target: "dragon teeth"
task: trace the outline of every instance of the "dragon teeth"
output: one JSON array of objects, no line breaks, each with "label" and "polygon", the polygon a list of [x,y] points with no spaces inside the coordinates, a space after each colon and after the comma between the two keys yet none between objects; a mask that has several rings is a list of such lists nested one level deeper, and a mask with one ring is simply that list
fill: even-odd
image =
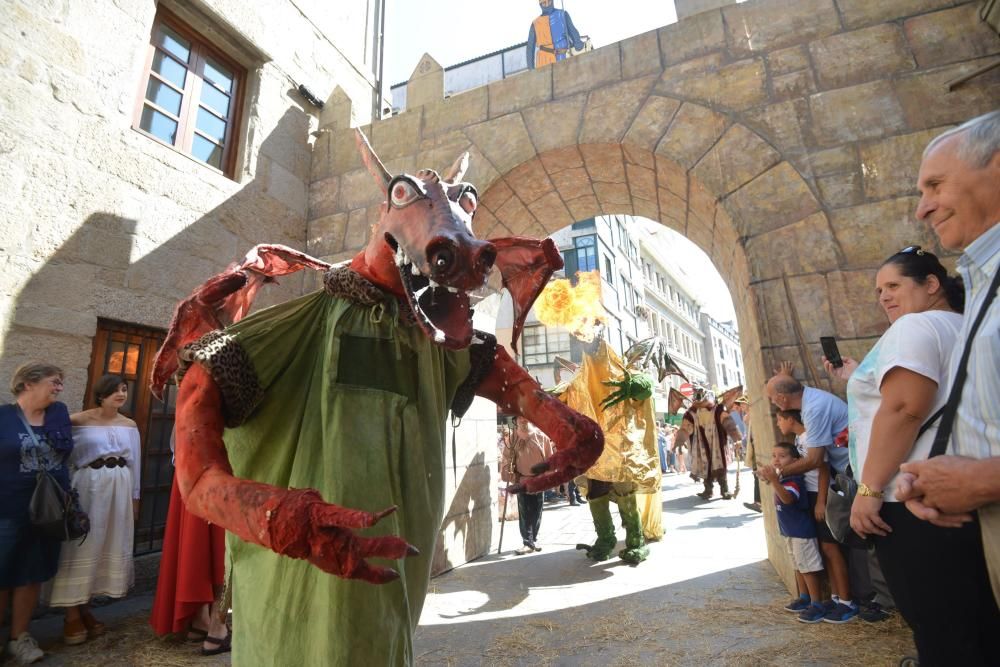
[{"label": "dragon teeth", "polygon": [[402,245],[398,246],[396,251],[394,257],[395,262],[398,267],[402,267],[408,263],[409,261],[404,250],[403,251]]}]

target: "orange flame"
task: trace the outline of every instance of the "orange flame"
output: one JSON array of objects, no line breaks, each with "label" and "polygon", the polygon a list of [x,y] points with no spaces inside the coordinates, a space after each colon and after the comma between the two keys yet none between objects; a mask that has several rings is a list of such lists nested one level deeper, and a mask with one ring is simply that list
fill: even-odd
[{"label": "orange flame", "polygon": [[536,316],[542,324],[552,327],[563,327],[579,339],[588,342],[593,340],[598,325],[604,322],[605,316],[601,300],[600,273],[596,271],[578,273],[578,283],[574,288],[568,279],[559,279],[548,284],[537,300],[534,306]]}]

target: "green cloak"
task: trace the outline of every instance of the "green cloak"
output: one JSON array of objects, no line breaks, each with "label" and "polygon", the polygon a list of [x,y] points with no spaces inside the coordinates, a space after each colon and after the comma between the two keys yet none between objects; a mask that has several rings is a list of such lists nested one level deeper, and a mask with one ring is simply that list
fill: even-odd
[{"label": "green cloak", "polygon": [[[281,487],[318,489],[326,501],[351,508],[375,511],[397,504],[400,510],[361,535],[399,535],[418,548],[421,555],[394,562],[372,559],[376,564],[393,566],[402,577],[382,586],[337,578],[303,561],[287,558],[228,534],[227,553],[233,609],[233,664],[253,666],[404,665],[413,663],[411,639],[425,598],[435,544],[444,511],[446,416],[458,393],[469,393],[470,369],[470,350],[450,351],[434,344],[418,327],[401,319],[396,299],[364,304],[320,291],[253,314],[225,330],[223,336],[238,349],[248,381],[235,388],[220,384],[227,412],[226,447],[235,475]],[[210,367],[212,359],[194,358]]]}]

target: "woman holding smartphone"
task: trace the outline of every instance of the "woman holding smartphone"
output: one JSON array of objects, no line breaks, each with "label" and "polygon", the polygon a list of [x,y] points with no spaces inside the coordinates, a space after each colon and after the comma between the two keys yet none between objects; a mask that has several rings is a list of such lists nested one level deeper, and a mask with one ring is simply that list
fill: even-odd
[{"label": "woman holding smartphone", "polygon": [[[891,325],[860,363],[845,356],[839,369],[824,357],[824,365],[830,375],[847,381],[851,464],[859,487],[851,512],[851,526],[860,536],[873,538],[879,563],[900,612],[912,629],[922,665],[953,664],[984,665],[1000,625],[984,563],[962,562],[965,557],[975,560],[969,547],[979,538],[978,525],[956,523],[953,527],[939,527],[915,518],[895,496],[895,482],[901,463],[928,458],[937,427],[934,417],[947,401],[950,362],[959,338],[965,299],[960,278],[949,276],[936,256],[914,245],[889,256],[876,274],[875,293]],[[990,634],[981,634],[985,623],[993,627]],[[977,558],[983,561],[981,546]]]}]

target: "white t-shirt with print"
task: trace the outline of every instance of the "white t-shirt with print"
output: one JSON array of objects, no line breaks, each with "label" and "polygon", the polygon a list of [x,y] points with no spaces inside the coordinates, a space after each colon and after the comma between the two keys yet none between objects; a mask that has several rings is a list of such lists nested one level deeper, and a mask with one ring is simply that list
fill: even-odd
[{"label": "white t-shirt with print", "polygon": [[[818,492],[819,474],[819,468],[815,468],[804,473],[805,484],[807,492]],[[796,436],[794,441],[797,449],[804,459],[808,454],[808,448],[805,444],[800,436]],[[823,458],[823,465],[827,465],[825,452]]]},{"label": "white t-shirt with print", "polygon": [[[862,479],[863,467],[869,451],[872,422],[881,402],[880,386],[886,376],[893,368],[904,368],[938,383],[934,403],[928,417],[936,413],[947,401],[949,372],[951,356],[957,345],[962,324],[962,315],[947,311],[936,310],[919,313],[911,313],[898,318],[865,357],[851,377],[847,387],[850,427],[849,447],[852,467],[858,480]],[[923,460],[928,457],[938,425],[939,419],[918,439],[906,460]],[[884,499],[889,502],[895,501],[895,474],[884,489]]]}]

